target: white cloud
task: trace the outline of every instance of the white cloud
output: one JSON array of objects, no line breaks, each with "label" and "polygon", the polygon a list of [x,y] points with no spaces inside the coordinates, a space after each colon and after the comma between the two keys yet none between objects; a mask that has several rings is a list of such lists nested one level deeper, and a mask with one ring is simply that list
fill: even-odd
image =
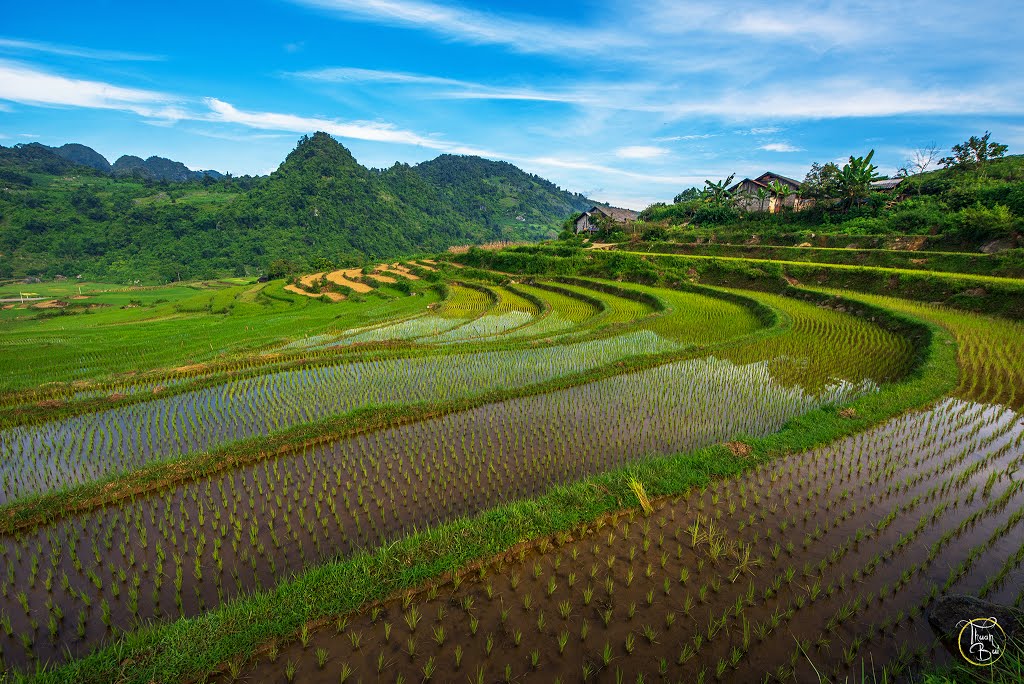
[{"label": "white cloud", "polygon": [[685,141],[702,140],[716,137],[720,134],[712,133],[705,134],[693,134],[673,136],[661,137],[653,139],[657,142],[672,142]]},{"label": "white cloud", "polygon": [[528,156],[504,155],[498,155],[503,159],[530,167],[539,167],[547,169],[563,169],[596,172],[600,174],[620,177],[642,182],[674,186],[698,183],[702,185],[704,178],[713,177],[725,177],[725,173],[718,171],[713,171],[701,174],[699,182],[697,176],[667,175],[651,174],[608,166],[574,158],[547,156],[532,157]]},{"label": "white cloud", "polygon": [[[775,83],[714,91],[675,91],[656,80],[627,80],[614,82],[578,82],[559,88],[499,86],[425,74],[341,67],[285,74],[306,80],[333,83],[365,83],[420,87],[415,96],[435,99],[549,102],[573,105],[584,110],[657,114],[673,120],[704,116],[733,121],[757,119],[795,120],[890,116],[909,114],[958,114],[968,112],[1015,113],[1021,110],[1021,97],[1007,94],[1012,89],[980,88],[972,91],[940,88],[921,89],[908,82],[885,84],[852,77],[807,79],[801,84],[781,88]],[[762,136],[777,134],[785,128],[774,124],[736,130],[735,134]],[[697,134],[656,138],[657,142],[706,139],[718,134]]]},{"label": "white cloud", "polygon": [[774,142],[772,143],[768,143],[761,145],[758,149],[769,151],[786,153],[803,151],[803,148],[797,147],[789,143],[783,142]]},{"label": "white cloud", "polygon": [[22,52],[41,52],[56,55],[98,60],[115,61],[160,61],[165,58],[160,56],[136,53],[105,50],[62,45],[43,42],[4,38],[0,38],[0,49]]},{"label": "white cloud", "polygon": [[583,29],[577,25],[557,25],[533,19],[515,19],[483,12],[419,1],[397,0],[292,0],[299,4],[340,13],[352,18],[379,22],[385,24],[429,30],[455,40],[476,44],[500,44],[526,53],[546,53],[570,51],[592,54],[623,47],[640,45],[641,41],[622,31]]},{"label": "white cloud", "polygon": [[637,145],[639,146],[626,146],[615,149],[614,153],[617,157],[625,159],[653,159],[667,154],[668,150],[664,148],[653,146]]},{"label": "white cloud", "polygon": [[769,10],[747,9],[740,11],[730,7],[730,20],[722,22],[722,29],[733,33],[768,39],[776,38],[801,40],[808,42],[825,42],[831,45],[853,43],[863,38],[869,28],[861,23],[828,11],[820,12],[800,10],[778,13],[775,9]]},{"label": "white cloud", "polygon": [[510,159],[498,153],[441,139],[424,136],[409,130],[401,129],[390,123],[367,121],[342,121],[319,117],[310,117],[286,113],[243,111],[228,103],[215,98],[204,98],[203,101],[209,109],[208,113],[194,117],[200,120],[240,125],[260,130],[283,131],[306,134],[316,131],[322,131],[337,137],[342,138],[384,143],[411,145],[453,154],[474,155],[491,158]]},{"label": "white cloud", "polygon": [[10,62],[0,61],[0,99],[25,104],[45,106],[63,106],[130,111],[146,117],[165,119],[182,119],[187,115],[179,106],[180,98],[154,91],[121,87],[102,82],[69,78],[41,71],[32,67]]},{"label": "white cloud", "polygon": [[330,119],[300,116],[291,114],[271,112],[253,112],[240,110],[228,103],[215,98],[205,98],[204,103],[211,109],[207,120],[236,124],[263,130],[274,130],[306,133],[319,130],[339,137],[381,142],[417,145],[438,149],[448,146],[444,143],[429,139],[409,131],[398,129],[392,124],[376,122],[342,122]]},{"label": "white cloud", "polygon": [[285,75],[307,80],[334,83],[373,83],[419,85],[433,85],[456,86],[471,88],[481,88],[479,84],[447,78],[402,72],[343,67],[338,67],[289,73]]},{"label": "white cloud", "polygon": [[[417,96],[445,100],[478,100],[547,102],[579,105],[602,109],[615,109],[649,111],[658,111],[661,106],[645,104],[645,99],[657,93],[659,86],[654,83],[598,83],[574,84],[570,87],[559,89],[545,89],[534,87],[497,86],[438,76],[401,72],[343,67],[288,73],[283,75],[309,81],[343,84],[384,84],[402,86],[438,86],[435,88],[418,92]],[[610,98],[607,93],[614,88],[617,97]]]},{"label": "white cloud", "polygon": [[[1003,88],[983,87],[972,90],[932,88],[921,90],[909,84],[878,85],[862,79],[846,78],[833,78],[786,87],[768,86],[761,89],[736,89],[717,95],[710,95],[697,100],[669,102],[664,105],[665,113],[679,118],[697,115],[719,117],[737,121],[768,118],[782,120],[792,120],[879,117],[913,114],[1015,113],[1022,110],[1021,97]],[[771,128],[755,128],[758,134],[765,134]]]}]

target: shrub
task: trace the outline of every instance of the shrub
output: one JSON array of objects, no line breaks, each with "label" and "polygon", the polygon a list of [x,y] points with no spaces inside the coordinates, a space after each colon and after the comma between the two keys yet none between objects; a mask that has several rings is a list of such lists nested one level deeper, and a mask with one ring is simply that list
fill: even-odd
[{"label": "shrub", "polygon": [[735,208],[726,206],[710,204],[703,204],[697,208],[693,215],[693,222],[699,224],[724,224],[738,220],[739,215]]},{"label": "shrub", "polygon": [[963,240],[971,242],[981,242],[1010,236],[1020,228],[1020,220],[1013,216],[1007,207],[1003,205],[998,205],[990,209],[978,203],[971,207],[965,208],[949,217],[948,222],[952,233]]},{"label": "shrub", "polygon": [[852,235],[874,235],[885,234],[887,231],[887,224],[885,220],[873,217],[858,217],[847,220],[836,226],[837,232]]},{"label": "shrub", "polygon": [[938,206],[928,203],[916,202],[915,200],[911,200],[901,205],[889,218],[888,222],[890,230],[901,233],[916,234],[926,233],[941,226],[943,221],[942,213]]}]

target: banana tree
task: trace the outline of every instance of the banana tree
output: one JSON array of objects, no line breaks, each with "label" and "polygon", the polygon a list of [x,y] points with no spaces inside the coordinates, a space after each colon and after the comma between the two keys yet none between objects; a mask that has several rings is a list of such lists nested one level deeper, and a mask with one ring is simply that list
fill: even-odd
[{"label": "banana tree", "polygon": [[851,208],[861,200],[867,197],[870,191],[870,183],[878,177],[877,167],[870,163],[875,150],[871,150],[865,157],[850,157],[848,163],[844,165],[838,178],[838,183],[843,203],[847,209]]},{"label": "banana tree", "polygon": [[756,198],[759,203],[759,211],[764,212],[765,210],[765,205],[771,196],[771,194],[768,189],[762,187],[757,189]]},{"label": "banana tree", "polygon": [[701,193],[704,200],[711,204],[722,206],[726,206],[732,203],[732,194],[729,188],[736,174],[731,174],[729,177],[722,181],[713,184],[710,180],[705,180],[705,187]]},{"label": "banana tree", "polygon": [[781,210],[786,210],[786,199],[793,193],[793,189],[787,184],[783,183],[777,179],[775,179],[769,183],[769,190],[778,197]]}]

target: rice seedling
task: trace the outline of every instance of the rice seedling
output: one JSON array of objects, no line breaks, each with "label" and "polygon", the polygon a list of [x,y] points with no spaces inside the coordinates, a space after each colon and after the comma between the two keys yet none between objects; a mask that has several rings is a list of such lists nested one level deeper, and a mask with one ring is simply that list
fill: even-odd
[{"label": "rice seedling", "polygon": [[[859,359],[825,359],[827,346],[802,342],[784,354],[772,354],[772,343],[729,353],[732,362],[772,359],[752,369],[716,361],[684,362],[585,389],[530,398],[509,405],[363,434],[344,443],[312,446],[302,452],[238,469],[230,474],[28,531],[23,538],[2,540],[11,548],[0,557],[9,578],[0,607],[12,622],[9,634],[23,634],[35,612],[44,632],[58,637],[52,648],[41,638],[32,651],[52,655],[71,644],[72,653],[81,653],[96,643],[94,621],[123,626],[130,617],[194,615],[226,598],[261,588],[334,555],[377,545],[418,525],[434,524],[484,508],[503,498],[524,498],[550,486],[655,453],[683,450],[744,434],[765,434],[806,409],[877,389],[870,383],[892,377],[901,353],[875,354],[889,340],[864,321],[849,323],[837,312],[784,302],[805,340],[858,338]],[[505,576],[514,590],[540,559],[541,599],[524,599],[524,607],[542,632],[547,601],[565,622],[573,619],[574,581],[590,568],[593,581],[579,590],[587,609],[609,610],[594,593],[607,558],[611,558],[605,593],[614,598],[619,620],[608,621],[608,643],[625,643],[625,615],[648,627],[663,619],[671,628],[676,610],[690,616],[695,596],[714,619],[715,638],[698,645],[703,663],[725,662],[728,670],[737,668],[723,633],[743,642],[743,651],[777,636],[743,612],[763,595],[769,626],[779,627],[793,608],[814,616],[820,603],[822,633],[829,613],[861,595],[860,614],[875,610],[883,593],[927,599],[910,585],[925,559],[916,556],[893,574],[888,560],[908,558],[920,540],[931,564],[950,560],[953,550],[936,529],[948,519],[955,524],[980,508],[986,520],[1020,503],[1019,494],[1009,489],[1007,478],[998,476],[1019,453],[1014,420],[997,412],[952,402],[887,424],[858,437],[789,458],[778,475],[767,469],[737,484],[709,488],[704,499],[684,496],[650,518],[661,501],[649,499],[629,528],[621,530],[624,518],[586,542],[578,531],[568,556],[548,546],[509,570],[478,577],[476,606],[467,586],[454,579],[444,590],[462,610],[440,614],[414,664],[396,666],[407,679],[423,679],[424,658],[434,657],[438,676],[450,657],[439,658],[437,651],[469,630],[473,636],[485,616],[485,632],[498,622],[498,612],[511,610],[487,599],[501,593]],[[624,342],[617,336],[561,344],[560,359],[531,362],[518,350],[506,349],[486,359],[475,348],[454,363],[438,354],[376,362],[327,363],[260,379],[261,374],[222,389],[228,394],[189,394],[191,404],[169,402],[187,393],[175,394],[159,407],[149,400],[106,420],[71,447],[75,456],[56,459],[74,467],[99,454],[114,454],[121,443],[155,458],[237,438],[269,426],[245,426],[277,401],[297,422],[328,413],[290,397],[325,397],[325,411],[338,412],[336,394],[345,395],[349,374],[359,367],[358,382],[372,386],[403,373],[387,390],[404,401],[417,397],[468,396],[500,377],[513,377],[512,386],[575,371],[582,363],[605,363],[639,352],[670,349],[668,326],[661,342]],[[359,649],[352,634],[373,634],[364,644],[388,643],[395,609],[400,610],[412,636],[422,615],[434,615],[442,599],[434,587],[382,612],[351,617],[359,626],[338,628],[347,635],[337,659],[375,667],[376,649]],[[484,329],[461,325],[417,336],[476,339]],[[53,485],[12,477],[6,487],[11,499]],[[642,435],[615,418],[637,414],[638,405],[655,420]],[[703,585],[691,595],[669,595],[670,578]],[[24,651],[14,638],[5,639],[4,661],[24,662]],[[911,533],[901,522],[924,503],[924,527]],[[517,608],[500,619],[510,635],[524,625]],[[955,481],[972,464],[958,456],[963,451],[983,461],[961,486]],[[344,399],[371,403],[383,395],[361,387]],[[717,406],[722,425],[701,423],[707,405]],[[126,454],[113,468],[136,467],[148,457]],[[842,544],[851,519],[863,522],[853,543]],[[958,506],[939,507],[958,487],[964,487]],[[147,436],[178,433],[165,449]],[[873,564],[858,548],[876,550],[886,559]],[[565,581],[543,577],[543,568],[560,568]],[[92,479],[104,472],[101,460],[81,477]],[[54,609],[79,617],[65,628]],[[481,648],[474,647],[465,656],[472,672]],[[696,682],[702,670],[688,660],[686,674]],[[574,361],[565,349],[591,343]],[[541,663],[546,648],[556,649],[562,637],[538,648]],[[512,369],[486,369],[483,364],[501,365],[507,357]],[[588,552],[595,542],[606,551],[601,558]],[[857,614],[833,625],[842,633]],[[622,321],[641,321],[620,306]],[[806,351],[807,369],[791,362]],[[292,657],[312,659],[319,651],[313,647],[305,657],[297,650]],[[977,496],[967,499],[972,478],[977,481]],[[956,573],[950,586],[965,582],[965,573]],[[566,284],[561,298],[573,291],[581,285]],[[827,378],[845,380],[827,390]],[[596,305],[581,321],[599,316]],[[785,552],[788,569],[776,567]],[[609,307],[617,294],[599,299]],[[883,581],[893,589],[874,593]],[[88,610],[86,601],[99,604],[100,610]],[[891,527],[899,528],[905,537],[892,536]],[[766,483],[753,491],[758,476]],[[806,571],[794,585],[801,564]],[[878,525],[893,510],[891,522]],[[534,293],[559,294],[533,287]],[[449,372],[460,363],[468,369]],[[691,521],[698,509],[704,517]],[[971,566],[982,562],[981,551]],[[579,634],[586,639],[585,621]]]}]

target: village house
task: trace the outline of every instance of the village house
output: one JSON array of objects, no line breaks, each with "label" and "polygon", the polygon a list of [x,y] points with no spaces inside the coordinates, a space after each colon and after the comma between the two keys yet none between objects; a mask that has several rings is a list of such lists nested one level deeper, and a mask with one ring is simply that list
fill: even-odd
[{"label": "village house", "polygon": [[898,186],[899,186],[904,179],[901,177],[886,179],[870,181],[870,189],[873,191],[882,191],[886,192],[894,190]]},{"label": "village house", "polygon": [[583,213],[575,222],[574,229],[577,234],[586,232],[593,233],[599,229],[599,224],[602,217],[609,219],[617,223],[626,224],[637,220],[639,216],[638,212],[620,208],[595,205]]},{"label": "village house", "polygon": [[[746,178],[729,188],[735,199],[735,203],[737,207],[746,211],[766,211],[770,213],[775,213],[781,210],[783,206],[795,210],[799,210],[809,205],[811,201],[798,197],[797,193],[802,185],[799,181],[771,172],[766,172],[756,178]],[[771,186],[776,182],[789,189],[790,193],[783,198],[774,191]],[[757,196],[763,190],[762,197]]]}]

